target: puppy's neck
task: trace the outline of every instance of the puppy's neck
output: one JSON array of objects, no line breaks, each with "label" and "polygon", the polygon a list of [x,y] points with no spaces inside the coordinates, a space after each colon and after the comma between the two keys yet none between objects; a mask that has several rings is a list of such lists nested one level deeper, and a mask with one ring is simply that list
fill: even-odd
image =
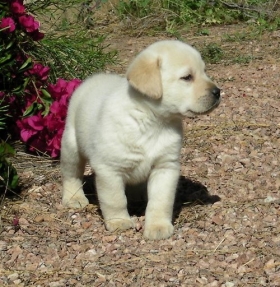
[{"label": "puppy's neck", "polygon": [[177,113],[171,113],[168,108],[167,110],[164,106],[162,102],[162,98],[158,99],[153,99],[146,95],[140,92],[130,85],[129,86],[129,93],[128,93],[132,101],[136,102],[138,107],[137,110],[141,106],[145,111],[151,113],[155,119],[155,120],[160,121],[167,124],[176,124],[181,123],[183,117],[181,114]]}]

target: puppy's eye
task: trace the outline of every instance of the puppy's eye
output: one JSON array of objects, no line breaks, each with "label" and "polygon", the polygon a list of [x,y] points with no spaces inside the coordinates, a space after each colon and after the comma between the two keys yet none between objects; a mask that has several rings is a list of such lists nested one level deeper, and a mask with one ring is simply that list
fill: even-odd
[{"label": "puppy's eye", "polygon": [[189,75],[182,77],[180,78],[185,81],[189,81],[193,80],[193,77],[190,73]]}]

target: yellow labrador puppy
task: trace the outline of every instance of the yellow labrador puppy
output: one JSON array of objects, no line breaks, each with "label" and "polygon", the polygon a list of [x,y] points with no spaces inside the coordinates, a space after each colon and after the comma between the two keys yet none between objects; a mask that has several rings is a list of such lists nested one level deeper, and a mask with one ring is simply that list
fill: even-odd
[{"label": "yellow labrador puppy", "polygon": [[148,202],[146,210],[144,236],[149,239],[162,239],[170,237],[173,233],[172,216],[175,193],[180,171],[179,159],[182,140],[182,117],[208,113],[220,104],[220,90],[208,77],[205,72],[205,65],[197,51],[187,44],[174,40],[167,40],[154,43],[139,54],[129,67],[125,78],[117,75],[100,74],[94,75],[85,80],[74,93],[71,99],[62,141],[61,160],[61,166],[63,178],[63,194],[62,203],[66,206],[73,208],[83,208],[89,203],[84,194],[82,181],[85,165],[88,161],[96,174],[96,185],[100,206],[106,227],[109,231],[131,229],[134,225],[127,211],[127,201],[124,190],[126,184],[135,184],[146,180],[148,184]]}]

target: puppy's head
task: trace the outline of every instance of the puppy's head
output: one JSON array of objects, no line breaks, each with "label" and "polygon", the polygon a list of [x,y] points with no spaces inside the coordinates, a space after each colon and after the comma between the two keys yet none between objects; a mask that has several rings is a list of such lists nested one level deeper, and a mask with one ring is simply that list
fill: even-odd
[{"label": "puppy's head", "polygon": [[154,43],[139,54],[131,64],[127,72],[127,78],[131,86],[148,97],[158,102],[158,106],[162,113],[189,116],[208,113],[220,104],[220,90],[209,78],[205,72],[205,65],[198,51],[190,46],[179,41],[171,40],[167,40]]}]

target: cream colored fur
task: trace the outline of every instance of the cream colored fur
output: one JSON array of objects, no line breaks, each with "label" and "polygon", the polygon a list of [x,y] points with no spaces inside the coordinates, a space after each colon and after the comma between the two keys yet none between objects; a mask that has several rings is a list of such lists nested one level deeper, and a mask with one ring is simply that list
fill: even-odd
[{"label": "cream colored fur", "polygon": [[148,181],[148,204],[146,210],[144,236],[149,239],[162,239],[170,237],[173,233],[172,216],[175,193],[180,170],[179,158],[182,140],[182,117],[210,112],[219,104],[220,100],[219,90],[205,73],[205,66],[198,52],[190,46],[179,41],[168,40],[155,43],[139,54],[128,69],[126,78],[116,75],[100,74],[94,75],[85,80],[74,93],[71,99],[62,141],[61,160],[61,167],[63,178],[63,196],[62,201],[64,205],[73,208],[81,208],[87,206],[88,200],[83,193],[82,180],[85,165],[88,161],[96,174],[96,185],[100,206],[104,219],[106,227],[109,231],[124,230],[134,226],[127,210],[127,201],[124,190],[126,184],[135,184],[144,181]]}]

